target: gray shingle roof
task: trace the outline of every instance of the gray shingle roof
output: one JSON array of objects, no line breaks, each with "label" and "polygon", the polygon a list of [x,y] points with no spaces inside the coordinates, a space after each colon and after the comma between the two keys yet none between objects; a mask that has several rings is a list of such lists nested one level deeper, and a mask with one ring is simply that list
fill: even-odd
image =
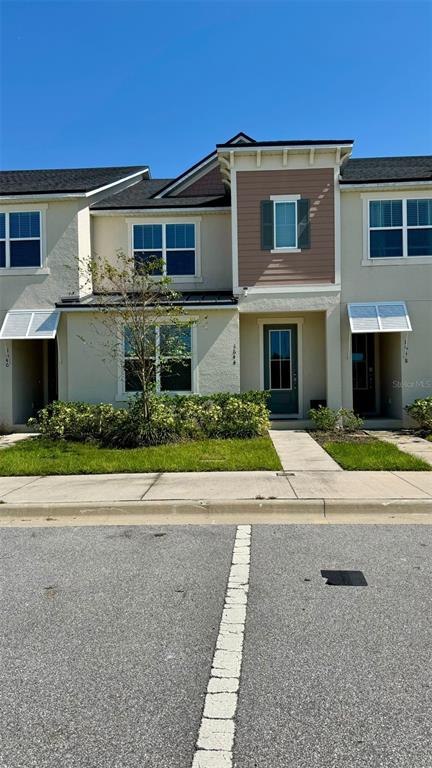
[{"label": "gray shingle roof", "polygon": [[88,192],[117,181],[141,170],[146,170],[148,166],[142,165],[140,166],[131,166],[96,168],[29,170],[12,170],[0,171],[0,195],[17,195],[53,193],[67,193]]},{"label": "gray shingle roof", "polygon": [[230,205],[229,197],[225,195],[212,195],[188,196],[185,189],[185,196],[169,196],[162,198],[152,198],[172,180],[168,179],[152,179],[150,180],[143,180],[131,186],[126,189],[97,202],[92,206],[92,210],[122,209],[185,208],[208,207],[218,207]]},{"label": "gray shingle roof", "polygon": [[421,181],[432,180],[432,156],[408,156],[404,157],[386,157],[349,159],[342,168],[341,175],[341,184],[384,182],[413,181]]}]

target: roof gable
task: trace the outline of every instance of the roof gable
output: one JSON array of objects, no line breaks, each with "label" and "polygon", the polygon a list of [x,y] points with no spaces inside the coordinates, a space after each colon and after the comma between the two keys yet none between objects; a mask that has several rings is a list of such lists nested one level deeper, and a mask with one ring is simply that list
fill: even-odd
[{"label": "roof gable", "polygon": [[[186,196],[191,197],[190,188],[195,186],[203,177],[210,176],[202,185],[203,190],[208,186],[214,188],[218,187],[216,192],[205,191],[204,194],[217,194],[224,195],[226,191],[222,180],[222,176],[218,170],[219,166],[217,151],[214,150],[192,166],[186,170],[157,193],[157,197],[161,198],[170,195],[184,194],[188,190]],[[228,140],[226,144],[230,146],[255,143],[254,139],[243,132],[239,132]],[[195,189],[200,189],[199,184]],[[213,171],[216,171],[211,175],[209,174]]]}]

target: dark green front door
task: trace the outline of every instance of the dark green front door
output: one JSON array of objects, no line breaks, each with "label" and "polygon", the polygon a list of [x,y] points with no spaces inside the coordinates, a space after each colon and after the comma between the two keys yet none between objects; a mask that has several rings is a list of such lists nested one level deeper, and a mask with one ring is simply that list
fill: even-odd
[{"label": "dark green front door", "polygon": [[298,350],[297,325],[270,325],[264,325],[264,388],[271,391],[269,406],[272,414],[282,416],[297,414],[299,410],[298,391]]}]

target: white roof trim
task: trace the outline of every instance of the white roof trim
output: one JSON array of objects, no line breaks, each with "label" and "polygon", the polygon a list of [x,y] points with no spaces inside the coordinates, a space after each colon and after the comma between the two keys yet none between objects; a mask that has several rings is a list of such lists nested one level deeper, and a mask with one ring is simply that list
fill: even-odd
[{"label": "white roof trim", "polygon": [[394,332],[408,332],[412,331],[411,323],[406,305],[404,301],[384,301],[382,302],[361,302],[348,304],[348,313],[351,330],[352,333],[371,333]]},{"label": "white roof trim", "polygon": [[54,339],[56,335],[60,314],[58,310],[12,310],[7,313],[0,331],[0,340],[35,340]]},{"label": "white roof trim", "polygon": [[145,174],[149,174],[149,166],[143,166],[143,168],[127,176],[121,178],[113,182],[111,182],[98,188],[87,191],[85,194],[86,197],[90,197],[96,194],[116,186],[124,183],[128,181],[132,181],[138,177]]},{"label": "white roof trim", "polygon": [[[314,150],[335,152],[346,148],[352,150],[353,144],[323,144],[319,143],[315,144],[291,144],[286,145],[282,144],[270,144],[263,146],[257,142],[254,144],[219,146],[217,148],[217,154],[225,154],[232,151],[236,153],[240,152],[245,153],[257,152],[257,151],[277,153],[284,151],[295,153],[299,150],[309,152],[313,148]],[[347,152],[344,157],[348,156]]]}]

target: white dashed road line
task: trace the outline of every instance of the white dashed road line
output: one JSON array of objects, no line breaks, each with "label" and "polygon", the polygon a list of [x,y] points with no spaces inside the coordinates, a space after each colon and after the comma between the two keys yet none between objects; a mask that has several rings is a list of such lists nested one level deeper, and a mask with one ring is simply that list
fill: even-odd
[{"label": "white dashed road line", "polygon": [[192,768],[232,768],[233,764],[234,718],[236,714],[241,668],[249,583],[251,533],[251,525],[239,525],[237,528],[232,561],[223,610],[204,707]]}]

